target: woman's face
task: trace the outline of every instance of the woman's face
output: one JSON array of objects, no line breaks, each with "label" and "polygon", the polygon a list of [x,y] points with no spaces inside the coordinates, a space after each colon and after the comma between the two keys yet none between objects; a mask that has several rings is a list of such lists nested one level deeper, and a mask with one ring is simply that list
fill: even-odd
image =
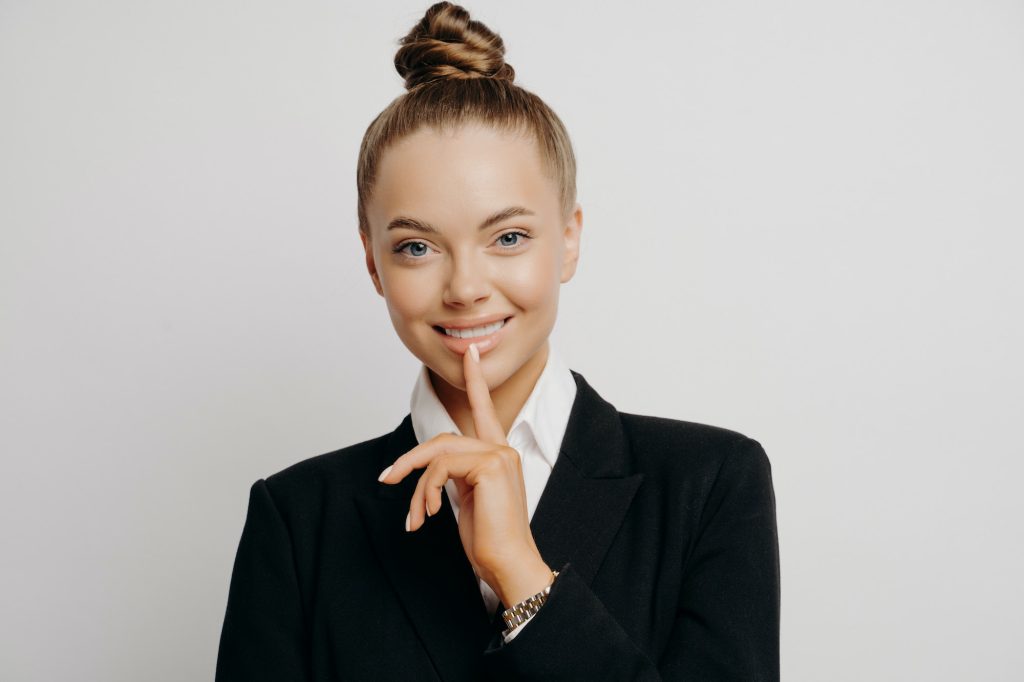
[{"label": "woman's face", "polygon": [[[477,341],[486,382],[492,390],[519,373],[532,370],[538,357],[546,358],[546,341],[555,324],[560,286],[575,274],[583,216],[578,203],[569,219],[561,215],[557,185],[545,175],[534,139],[475,125],[468,125],[444,134],[424,127],[387,149],[379,165],[375,189],[366,206],[371,238],[363,237],[367,266],[378,292],[385,298],[394,328],[407,348],[432,371],[454,387],[464,390],[463,355],[470,342]],[[460,340],[440,332],[438,327],[475,325],[481,321],[506,320],[501,330],[477,339]]]}]

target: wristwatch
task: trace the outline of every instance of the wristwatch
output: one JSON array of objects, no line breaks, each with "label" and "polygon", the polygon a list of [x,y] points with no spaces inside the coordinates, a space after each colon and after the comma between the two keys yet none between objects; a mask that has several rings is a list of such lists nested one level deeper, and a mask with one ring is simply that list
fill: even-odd
[{"label": "wristwatch", "polygon": [[553,584],[559,573],[555,570],[552,570],[552,582],[540,592],[524,600],[505,610],[502,615],[507,628],[502,633],[503,636],[507,636],[515,629],[529,618],[538,612],[540,608],[545,602]]}]

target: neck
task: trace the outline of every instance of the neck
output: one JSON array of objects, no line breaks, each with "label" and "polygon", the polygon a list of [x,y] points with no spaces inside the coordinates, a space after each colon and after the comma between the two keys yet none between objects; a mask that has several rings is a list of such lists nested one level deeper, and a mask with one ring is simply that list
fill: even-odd
[{"label": "neck", "polygon": [[[533,390],[547,362],[549,351],[549,341],[545,340],[541,348],[512,375],[499,386],[489,389],[490,396],[503,431],[507,436],[515,419]],[[453,386],[430,370],[428,371],[432,385],[439,399],[462,434],[471,437],[476,437],[472,414],[466,391]]]}]

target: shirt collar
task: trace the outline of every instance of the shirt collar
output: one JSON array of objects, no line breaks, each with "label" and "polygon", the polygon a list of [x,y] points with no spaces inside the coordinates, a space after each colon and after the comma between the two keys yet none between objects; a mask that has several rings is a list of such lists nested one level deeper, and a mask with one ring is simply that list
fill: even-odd
[{"label": "shirt collar", "polygon": [[[533,389],[514,421],[506,437],[510,439],[525,436],[526,432],[533,437],[540,451],[551,467],[555,465],[577,390],[575,380],[555,344],[548,338],[549,348],[547,362]],[[440,433],[449,432],[461,433],[440,401],[431,383],[426,365],[421,365],[410,399],[410,409],[413,428],[418,442],[422,443]],[[525,431],[517,437],[517,431]]]}]

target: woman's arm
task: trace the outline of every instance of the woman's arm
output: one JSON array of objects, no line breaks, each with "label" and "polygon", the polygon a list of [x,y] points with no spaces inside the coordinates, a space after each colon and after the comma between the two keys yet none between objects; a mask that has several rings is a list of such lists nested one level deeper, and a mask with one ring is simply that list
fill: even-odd
[{"label": "woman's arm", "polygon": [[220,642],[215,678],[217,682],[250,682],[310,679],[308,659],[308,634],[305,627],[290,537],[264,479],[259,479],[251,488],[247,516],[236,555]]},{"label": "woman's arm", "polygon": [[569,563],[563,566],[546,601],[525,630],[513,641],[486,649],[484,656],[486,670],[497,680],[576,680],[581,679],[776,682],[779,677],[780,576],[774,493],[769,460],[757,440],[743,439],[724,459],[703,510],[693,551],[685,564],[676,618],[667,645],[656,662],[637,646]]},{"label": "woman's arm", "polygon": [[770,462],[760,443],[748,437],[724,461],[703,511],[698,539],[685,568],[678,615],[669,643],[659,662],[659,668],[668,679],[741,680],[772,682],[779,680],[780,574],[775,501]]}]

